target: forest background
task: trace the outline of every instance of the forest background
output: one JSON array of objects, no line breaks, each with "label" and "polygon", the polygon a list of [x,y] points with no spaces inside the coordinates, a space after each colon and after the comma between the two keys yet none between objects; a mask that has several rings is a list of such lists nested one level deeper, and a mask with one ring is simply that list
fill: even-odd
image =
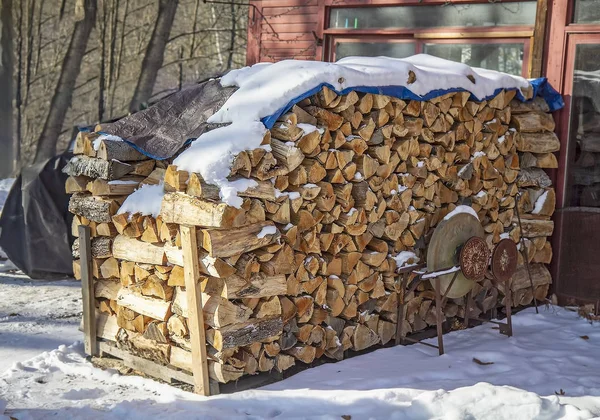
[{"label": "forest background", "polygon": [[122,117],[138,110],[186,86],[224,73],[245,64],[248,11],[247,0],[0,0],[0,178],[12,176],[22,167],[35,162],[41,162],[66,148],[77,127],[88,126]]}]

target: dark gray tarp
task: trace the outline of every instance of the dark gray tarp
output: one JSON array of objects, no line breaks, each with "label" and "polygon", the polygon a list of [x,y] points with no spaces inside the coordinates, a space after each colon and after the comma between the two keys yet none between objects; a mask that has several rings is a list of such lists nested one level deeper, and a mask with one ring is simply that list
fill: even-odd
[{"label": "dark gray tarp", "polygon": [[147,109],[125,117],[113,123],[101,123],[101,132],[121,137],[142,153],[154,159],[162,160],[174,156],[190,140],[196,139],[204,132],[213,129],[215,125],[207,123],[207,119],[220,109],[237,88],[222,87],[218,80],[213,79],[183,89],[161,100]]},{"label": "dark gray tarp", "polygon": [[71,154],[63,154],[47,161],[24,168],[14,183],[8,196],[0,217],[0,246],[15,265],[31,278],[40,279],[58,278],[72,275],[72,258],[70,245],[73,241],[70,231],[72,217],[68,211],[69,197],[65,191],[66,174],[62,173],[62,169],[71,157]]}]

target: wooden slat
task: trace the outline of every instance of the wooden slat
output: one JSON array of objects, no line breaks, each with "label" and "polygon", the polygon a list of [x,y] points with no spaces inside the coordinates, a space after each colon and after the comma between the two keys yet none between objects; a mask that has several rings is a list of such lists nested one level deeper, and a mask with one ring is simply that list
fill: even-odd
[{"label": "wooden slat", "polygon": [[298,7],[263,7],[262,12],[264,16],[268,18],[273,16],[286,15],[312,14],[318,14],[319,10],[319,6],[315,5],[316,6],[304,6],[300,8]]},{"label": "wooden slat", "polygon": [[194,385],[194,378],[186,372],[177,370],[166,366],[160,365],[152,361],[145,359],[122,350],[106,342],[98,342],[96,346],[96,351],[99,353],[104,353],[123,360],[124,364],[128,367],[142,372],[148,375],[162,380],[169,383],[174,379],[187,384]]},{"label": "wooden slat", "polygon": [[90,235],[90,227],[83,225],[79,225],[79,240],[81,268],[82,295],[83,309],[84,337],[84,345],[85,353],[89,355],[96,355],[96,329],[94,288],[92,270],[91,242]]},{"label": "wooden slat", "polygon": [[[316,25],[318,18],[316,14],[294,14],[296,15],[288,14],[283,14],[276,16],[265,16],[267,21],[270,25],[281,24],[304,23],[311,23]],[[263,24],[268,27],[266,23]]]},{"label": "wooden slat", "polygon": [[261,24],[263,32],[272,32],[274,31],[279,34],[284,33],[296,32],[297,33],[302,33],[304,32],[311,33],[311,31],[316,30],[316,22],[312,23],[280,23],[269,25],[265,23]]},{"label": "wooden slat", "polygon": [[314,35],[311,33],[294,32],[290,33],[274,34],[271,32],[264,31],[260,33],[261,41],[271,41],[275,42],[282,41],[314,41]]},{"label": "wooden slat", "polygon": [[206,396],[210,395],[208,367],[207,361],[206,344],[202,303],[202,296],[198,283],[199,275],[199,260],[196,227],[180,226],[184,263],[184,274],[187,293],[188,307],[190,312],[188,320],[188,324],[190,335],[190,343],[192,351],[192,358],[195,392]]}]

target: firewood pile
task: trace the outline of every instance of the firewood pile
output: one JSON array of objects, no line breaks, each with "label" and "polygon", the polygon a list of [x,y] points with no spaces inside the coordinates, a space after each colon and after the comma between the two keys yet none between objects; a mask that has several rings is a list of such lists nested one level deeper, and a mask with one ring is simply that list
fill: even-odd
[{"label": "firewood pile", "polygon": [[[516,91],[502,91],[490,101],[473,102],[467,92],[450,93],[425,102],[405,101],[388,96],[353,92],[340,96],[325,87],[319,93],[296,104],[264,137],[263,147],[238,153],[233,162],[229,179],[255,179],[256,185],[239,194],[244,204],[238,209],[222,202],[218,186],[207,184],[200,174],[181,171],[170,161],[152,161],[120,141],[99,137],[99,133],[83,132],[77,137],[75,156],[67,168],[74,236],[81,223],[91,228],[98,336],[117,343],[123,349],[156,362],[192,371],[187,319],[190,315],[185,290],[181,225],[197,225],[202,292],[210,378],[220,382],[234,381],[246,374],[287,369],[299,362],[307,364],[320,357],[342,360],[346,350],[360,350],[387,343],[395,337],[398,304],[403,292],[397,288],[398,268],[425,260],[428,241],[437,223],[459,205],[469,205],[479,214],[490,248],[505,236],[520,244],[520,266],[511,283],[514,306],[531,304],[533,296],[523,261],[528,256],[537,300],[545,299],[552,279],[547,268],[553,253],[548,237],[552,234],[555,193],[544,169],[558,167],[554,153],[559,147],[552,118],[543,99],[523,103],[513,99]],[[434,293],[425,282],[406,299],[405,331],[416,332],[435,324]],[[118,211],[126,198],[142,185],[141,191],[159,188],[159,211],[153,215]],[[504,287],[487,278],[474,289],[479,313],[502,305]],[[446,318],[464,315],[464,298],[449,299],[443,310]],[[73,247],[75,274],[80,275],[79,241]],[[518,201],[525,240],[521,242],[516,210]]]}]

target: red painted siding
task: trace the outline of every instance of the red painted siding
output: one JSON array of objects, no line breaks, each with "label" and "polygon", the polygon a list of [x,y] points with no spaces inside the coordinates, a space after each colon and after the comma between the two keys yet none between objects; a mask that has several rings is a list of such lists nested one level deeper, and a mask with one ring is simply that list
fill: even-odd
[{"label": "red painted siding", "polygon": [[320,20],[324,6],[323,0],[250,0],[250,23],[248,27],[248,43],[247,64],[251,65],[257,62],[273,62],[291,58],[311,60],[320,59],[320,52],[315,35],[321,32],[322,24]]}]

